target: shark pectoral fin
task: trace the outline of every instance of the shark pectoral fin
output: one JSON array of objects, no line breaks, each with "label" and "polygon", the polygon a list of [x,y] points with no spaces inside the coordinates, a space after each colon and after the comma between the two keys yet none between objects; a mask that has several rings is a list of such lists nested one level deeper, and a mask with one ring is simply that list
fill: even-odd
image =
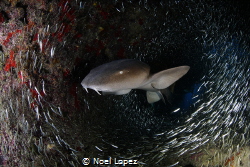
[{"label": "shark pectoral fin", "polygon": [[163,96],[161,92],[159,91],[154,92],[150,91],[147,91],[146,94],[148,103],[153,103],[159,101],[161,98],[164,102],[165,103],[164,97]]},{"label": "shark pectoral fin", "polygon": [[124,90],[120,90],[113,93],[116,95],[123,95],[128,93],[132,90],[131,89],[128,89]]},{"label": "shark pectoral fin", "polygon": [[150,80],[151,80],[151,86],[156,89],[164,89],[166,88],[175,82],[188,72],[188,70],[191,68],[188,66],[179,66],[181,67],[177,67],[165,70],[157,73],[152,76]]}]

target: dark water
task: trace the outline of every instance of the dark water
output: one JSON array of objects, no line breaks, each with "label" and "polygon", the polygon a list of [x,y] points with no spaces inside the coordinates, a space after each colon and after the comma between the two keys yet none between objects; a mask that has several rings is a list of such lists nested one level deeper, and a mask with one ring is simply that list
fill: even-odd
[{"label": "dark water", "polygon": [[[2,88],[1,113],[1,145],[5,145],[0,148],[0,164],[4,166],[22,165],[37,166],[82,166],[82,158],[119,159],[138,159],[141,166],[200,166],[209,162],[211,166],[227,165],[227,159],[242,149],[247,150],[249,138],[249,97],[250,61],[249,3],[232,1],[201,1],[197,0],[183,1],[97,1],[51,1],[36,3],[29,1],[24,1],[18,4],[1,1],[1,28],[5,34],[9,32],[16,32],[11,35],[1,35],[1,52],[6,55],[10,55],[10,50],[14,50],[16,57],[16,66],[12,66],[11,70],[6,70],[6,61],[9,56],[2,56],[1,65]],[[171,104],[160,101],[152,105],[147,103],[144,91],[134,90],[127,95],[119,96],[100,96],[94,91],[87,92],[81,88],[80,82],[88,73],[91,69],[101,64],[123,58],[132,58],[140,60],[150,65],[152,73],[169,68],[188,64],[191,68],[189,72],[175,84],[173,92],[175,98]],[[25,83],[20,84],[20,70],[26,75]],[[247,165],[246,157],[242,157],[242,164]],[[218,160],[214,160],[215,155],[222,157]],[[105,166],[120,166],[113,163]],[[22,29],[21,33],[15,29]],[[26,47],[17,47],[21,44]],[[19,20],[14,17],[19,16]]]}]

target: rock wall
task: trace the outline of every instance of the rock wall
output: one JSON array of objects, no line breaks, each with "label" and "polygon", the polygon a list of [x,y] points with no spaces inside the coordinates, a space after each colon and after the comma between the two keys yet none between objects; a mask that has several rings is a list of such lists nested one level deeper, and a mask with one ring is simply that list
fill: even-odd
[{"label": "rock wall", "polygon": [[[249,65],[249,46],[250,42],[249,21],[249,3],[230,1],[197,0],[179,1],[119,1],[63,0],[2,0],[0,4],[0,76],[1,80],[0,119],[0,165],[5,166],[82,166],[83,158],[94,158],[107,159],[111,157],[112,164],[106,166],[121,166],[113,163],[115,157],[122,160],[129,159],[139,160],[139,166],[230,166],[248,166],[249,144],[249,82],[250,78]],[[81,88],[80,82],[92,68],[104,63],[123,58],[133,58],[143,61],[151,66],[153,72],[181,65],[189,65],[191,69],[188,74],[176,83],[173,90],[174,100],[172,104],[166,104],[159,102],[151,105],[146,102],[145,91],[132,91],[129,95],[119,96],[100,96],[93,91],[87,92]]]}]

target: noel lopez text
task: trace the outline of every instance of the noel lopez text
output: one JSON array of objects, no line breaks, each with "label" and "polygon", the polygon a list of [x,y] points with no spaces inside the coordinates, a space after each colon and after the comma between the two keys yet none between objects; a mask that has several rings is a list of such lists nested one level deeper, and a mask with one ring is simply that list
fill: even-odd
[{"label": "noel lopez text", "polygon": [[85,165],[91,165],[89,164],[98,165],[110,165],[112,164],[125,166],[128,165],[134,165],[138,164],[138,160],[129,160],[123,159],[125,160],[119,160],[115,158],[113,160],[110,156],[108,159],[92,158],[92,162],[89,158],[83,158],[82,162],[84,166]]}]

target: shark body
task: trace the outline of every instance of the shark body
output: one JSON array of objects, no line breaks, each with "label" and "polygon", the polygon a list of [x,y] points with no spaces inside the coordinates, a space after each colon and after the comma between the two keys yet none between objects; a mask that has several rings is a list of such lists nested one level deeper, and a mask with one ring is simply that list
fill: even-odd
[{"label": "shark body", "polygon": [[84,78],[81,84],[86,90],[89,88],[95,90],[99,94],[100,90],[104,94],[108,94],[123,95],[129,93],[133,89],[141,89],[147,91],[147,99],[149,103],[153,103],[161,99],[165,100],[164,99],[161,92],[165,92],[168,87],[179,79],[189,71],[190,67],[188,66],[181,66],[164,70],[154,74],[150,74],[150,67],[146,64],[138,60],[132,59],[124,59],[120,60],[116,60],[99,66],[91,70],[89,74]]}]

